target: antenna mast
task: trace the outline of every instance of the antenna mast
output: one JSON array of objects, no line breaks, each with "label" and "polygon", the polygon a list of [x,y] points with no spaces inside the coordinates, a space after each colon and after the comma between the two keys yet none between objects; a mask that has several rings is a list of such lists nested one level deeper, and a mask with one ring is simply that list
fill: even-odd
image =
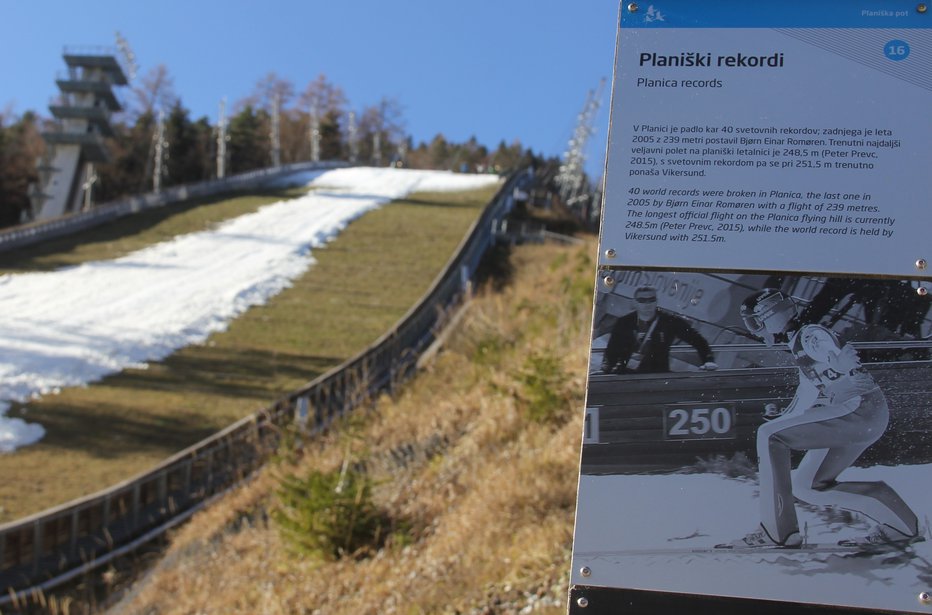
[{"label": "antenna mast", "polygon": [[349,149],[349,162],[352,163],[356,162],[358,154],[358,131],[356,123],[356,117],[355,112],[350,111],[348,115],[348,124],[347,128]]},{"label": "antenna mast", "polygon": [[135,58],[135,54],[130,47],[128,41],[123,37],[119,31],[115,31],[115,35],[117,47],[119,50],[123,58],[126,71],[126,75],[129,81],[132,81],[135,77],[138,70],[138,65]]},{"label": "antenna mast", "polygon": [[90,209],[92,205],[92,194],[93,186],[99,180],[94,164],[90,163],[87,166],[85,181],[82,184],[82,188],[84,192],[83,210],[86,211]]},{"label": "antenna mast", "polygon": [[276,92],[273,97],[272,104],[272,112],[270,134],[271,132],[271,144],[272,166],[277,167],[281,165],[280,125],[280,94]]},{"label": "antenna mast", "polygon": [[162,164],[168,159],[169,153],[169,144],[165,137],[165,132],[164,109],[159,110],[157,131],[155,137],[155,162],[153,174],[153,191],[158,194],[161,189],[161,180],[163,175],[167,174],[167,168]]},{"label": "antenna mast", "polygon": [[228,139],[227,132],[226,107],[226,97],[221,99],[219,110],[219,114],[217,130],[217,156],[216,160],[217,168],[217,177],[221,179],[225,177],[226,158],[226,146]]},{"label": "antenna mast", "polygon": [[309,114],[310,120],[310,133],[311,155],[311,161],[316,162],[320,162],[320,155],[321,137],[320,124],[316,104],[311,109]]},{"label": "antenna mast", "polygon": [[381,166],[381,131],[377,129],[373,134],[373,163],[375,167]]}]

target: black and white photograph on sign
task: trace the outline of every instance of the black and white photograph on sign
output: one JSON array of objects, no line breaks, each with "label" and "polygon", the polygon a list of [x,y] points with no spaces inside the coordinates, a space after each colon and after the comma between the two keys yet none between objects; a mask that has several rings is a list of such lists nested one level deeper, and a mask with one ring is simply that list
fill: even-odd
[{"label": "black and white photograph on sign", "polygon": [[573,581],[596,585],[821,603],[837,592],[837,605],[918,608],[915,596],[932,588],[932,495],[928,487],[932,458],[932,303],[926,281],[798,275],[736,274],[617,270],[603,272],[596,297],[573,569],[589,568],[591,576]]}]

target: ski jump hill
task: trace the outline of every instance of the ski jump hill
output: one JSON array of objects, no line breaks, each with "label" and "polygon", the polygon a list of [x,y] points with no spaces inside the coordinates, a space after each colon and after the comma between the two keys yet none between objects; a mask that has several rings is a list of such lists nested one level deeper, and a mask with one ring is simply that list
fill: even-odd
[{"label": "ski jump hill", "polygon": [[[270,205],[205,232],[182,236],[111,261],[90,263],[49,273],[0,276],[0,444],[8,452],[42,438],[42,425],[3,417],[11,401],[54,392],[61,387],[80,386],[130,366],[161,359],[180,347],[201,342],[239,315],[280,291],[313,264],[312,250],[335,237],[353,218],[414,191],[461,191],[502,181],[494,176],[306,163],[167,190],[159,194],[136,197],[61,219],[0,233],[0,250],[7,250],[89,227],[151,207],[165,206],[195,197],[285,184],[308,183],[313,189],[302,197]],[[413,374],[419,357],[434,343],[445,318],[466,295],[480,260],[494,241],[494,231],[513,208],[513,192],[526,188],[534,175],[519,172],[504,182],[421,300],[393,327],[363,351],[266,408],[181,451],[146,472],[94,494],[0,526],[0,608],[37,590],[45,591],[82,576],[165,533],[258,469],[275,449],[284,426],[296,424],[310,436],[379,392],[391,390]]]}]

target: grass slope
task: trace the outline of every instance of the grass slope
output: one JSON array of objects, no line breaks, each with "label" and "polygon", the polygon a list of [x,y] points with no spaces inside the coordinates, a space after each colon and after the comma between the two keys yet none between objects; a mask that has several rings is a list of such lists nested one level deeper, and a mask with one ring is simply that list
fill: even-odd
[{"label": "grass slope", "polygon": [[[186,348],[145,369],[129,369],[84,388],[73,388],[12,408],[9,415],[42,424],[48,433],[40,443],[0,457],[0,521],[11,520],[98,490],[151,467],[168,456],[295,389],[364,348],[394,324],[424,293],[495,191],[491,188],[463,193],[417,194],[374,211],[353,222],[334,242],[313,252],[318,263],[265,306],[254,308],[232,323],[227,331],[211,336],[205,344]],[[15,261],[17,270],[30,270],[114,256],[179,233],[190,232],[257,208],[275,195],[209,202],[150,223],[127,219],[126,227],[96,230],[88,244],[72,239],[70,250],[54,254],[42,251]]]},{"label": "grass slope", "polygon": [[[310,442],[302,459],[267,468],[255,481],[203,512],[177,533],[166,556],[144,582],[131,589],[112,613],[158,615],[190,613],[255,614],[325,613],[329,614],[448,613],[564,613],[575,501],[592,291],[594,241],[583,247],[529,246],[517,248],[501,270],[512,274],[506,284],[489,285],[473,300],[444,351],[395,399],[375,399],[373,410],[348,419],[320,441]],[[268,518],[279,503],[274,492],[282,476],[339,469],[346,462],[365,465],[374,481],[376,502],[400,527],[378,551],[332,561],[295,556]]]}]

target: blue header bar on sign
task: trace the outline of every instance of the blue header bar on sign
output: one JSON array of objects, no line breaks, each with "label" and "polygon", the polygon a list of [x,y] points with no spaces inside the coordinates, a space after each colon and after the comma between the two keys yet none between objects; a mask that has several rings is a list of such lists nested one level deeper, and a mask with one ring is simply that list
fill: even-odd
[{"label": "blue header bar on sign", "polygon": [[928,5],[918,0],[785,0],[766,2],[755,0],[717,0],[713,2],[700,2],[696,0],[663,0],[632,2],[624,0],[621,7],[621,28],[899,28],[903,29],[932,28],[932,9],[919,13],[919,7]]}]

